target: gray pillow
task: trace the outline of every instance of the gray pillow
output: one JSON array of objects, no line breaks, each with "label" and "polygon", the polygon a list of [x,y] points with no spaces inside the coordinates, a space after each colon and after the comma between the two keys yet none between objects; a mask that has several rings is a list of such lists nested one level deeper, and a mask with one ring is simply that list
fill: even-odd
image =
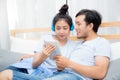
[{"label": "gray pillow", "polygon": [[24,54],[22,54],[13,52],[5,50],[0,49],[0,72],[2,70],[13,63],[17,62],[18,58]]},{"label": "gray pillow", "polygon": [[111,61],[108,71],[107,75],[106,76],[103,80],[120,80],[120,59],[116,59],[116,60]]}]

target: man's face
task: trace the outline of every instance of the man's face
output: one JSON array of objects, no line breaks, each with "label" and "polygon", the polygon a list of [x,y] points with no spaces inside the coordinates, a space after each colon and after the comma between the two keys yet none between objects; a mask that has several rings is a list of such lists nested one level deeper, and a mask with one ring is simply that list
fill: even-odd
[{"label": "man's face", "polygon": [[76,17],[75,22],[75,28],[77,35],[78,38],[86,38],[88,35],[88,25],[87,27],[85,20],[84,22],[85,16],[86,15],[80,15]]}]

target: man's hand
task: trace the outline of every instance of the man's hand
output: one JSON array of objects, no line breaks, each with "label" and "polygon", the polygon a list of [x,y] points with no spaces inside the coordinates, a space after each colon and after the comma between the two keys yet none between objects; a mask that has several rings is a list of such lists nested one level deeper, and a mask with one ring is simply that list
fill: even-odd
[{"label": "man's hand", "polygon": [[70,60],[63,56],[57,55],[52,58],[56,61],[56,64],[58,68],[58,70],[61,70],[62,68],[62,70],[69,67],[70,63]]}]

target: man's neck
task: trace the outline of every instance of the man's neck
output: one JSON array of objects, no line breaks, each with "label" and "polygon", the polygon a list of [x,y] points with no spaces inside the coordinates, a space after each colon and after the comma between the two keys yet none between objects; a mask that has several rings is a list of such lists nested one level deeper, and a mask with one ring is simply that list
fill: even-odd
[{"label": "man's neck", "polygon": [[89,36],[85,38],[84,41],[87,41],[92,40],[98,37],[99,36],[95,33],[92,33],[88,35]]}]

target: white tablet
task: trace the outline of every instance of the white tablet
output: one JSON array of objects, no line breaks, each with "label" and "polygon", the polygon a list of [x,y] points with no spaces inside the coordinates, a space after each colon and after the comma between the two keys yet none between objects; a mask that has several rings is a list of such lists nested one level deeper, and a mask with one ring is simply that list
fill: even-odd
[{"label": "white tablet", "polygon": [[55,52],[56,50],[55,55],[61,55],[60,47],[58,41],[54,40],[46,40],[44,41],[46,46],[48,44],[53,44],[55,47]]}]

